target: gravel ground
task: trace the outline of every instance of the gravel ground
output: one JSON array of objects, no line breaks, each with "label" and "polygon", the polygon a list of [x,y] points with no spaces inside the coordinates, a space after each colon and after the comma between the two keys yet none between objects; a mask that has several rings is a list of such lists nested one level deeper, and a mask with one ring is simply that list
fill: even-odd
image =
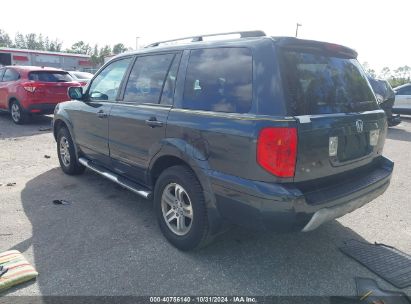
[{"label": "gravel ground", "polygon": [[[409,158],[411,147],[411,119],[404,119],[403,123],[389,130],[384,154],[395,161],[395,171],[390,187],[385,194],[366,206],[338,220],[333,221],[310,233],[279,234],[275,233],[255,233],[237,227],[222,235],[212,245],[199,251],[186,253],[177,250],[167,243],[159,231],[150,203],[89,171],[78,177],[64,175],[58,165],[55,144],[51,131],[43,130],[50,125],[51,117],[38,117],[30,125],[16,126],[6,114],[0,114],[0,248],[0,252],[11,249],[18,249],[34,264],[40,274],[37,280],[11,289],[6,295],[240,295],[355,295],[355,276],[374,278],[383,288],[391,290],[395,288],[340,252],[338,246],[345,240],[352,239],[389,244],[411,255],[411,213],[409,187],[411,176],[411,165]],[[56,205],[51,202],[56,199],[68,200],[71,205]],[[403,289],[407,294],[411,294],[411,288]],[[7,183],[17,183],[8,187]]]}]

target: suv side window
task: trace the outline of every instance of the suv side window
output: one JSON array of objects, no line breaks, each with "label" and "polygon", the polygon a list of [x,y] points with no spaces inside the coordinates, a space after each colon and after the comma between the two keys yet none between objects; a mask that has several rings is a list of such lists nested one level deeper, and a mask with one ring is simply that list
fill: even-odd
[{"label": "suv side window", "polygon": [[2,78],[5,71],[5,69],[0,69],[0,83],[2,80]]},{"label": "suv side window", "polygon": [[178,70],[181,55],[176,55],[175,57],[165,80],[161,97],[160,103],[166,105],[172,105],[173,103],[174,92],[175,92],[176,81]]},{"label": "suv side window", "polygon": [[191,50],[186,76],[182,108],[189,109],[221,112],[244,113],[249,111],[251,107],[252,97],[252,58],[251,51],[246,48],[217,48],[213,49]]},{"label": "suv side window", "polygon": [[4,73],[2,81],[5,82],[11,81],[15,81],[19,79],[20,76],[18,72],[12,69],[6,69]]},{"label": "suv side window", "polygon": [[159,103],[160,96],[163,89],[164,82],[173,60],[176,54],[162,54],[160,55],[153,55],[138,57],[131,71],[126,87],[123,101],[137,104],[146,103]]},{"label": "suv side window", "polygon": [[104,68],[96,77],[92,82],[88,93],[90,101],[115,101],[123,78],[132,59],[132,57],[121,59],[113,62]]}]

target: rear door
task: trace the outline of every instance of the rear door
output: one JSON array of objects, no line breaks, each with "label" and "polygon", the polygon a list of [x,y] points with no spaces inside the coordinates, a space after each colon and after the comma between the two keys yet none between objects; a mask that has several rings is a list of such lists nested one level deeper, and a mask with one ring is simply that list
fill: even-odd
[{"label": "rear door", "polygon": [[172,105],[176,78],[180,57],[180,53],[162,53],[164,54],[146,55],[137,57],[125,86],[124,95],[118,103],[114,104],[111,110],[109,121],[109,138],[110,154],[114,168],[119,173],[141,182],[145,183],[146,171],[150,160],[161,148],[161,141],[165,135],[167,117]]},{"label": "rear door", "polygon": [[100,71],[92,81],[86,94],[86,98],[85,102],[78,101],[78,107],[73,107],[69,112],[73,127],[77,144],[79,145],[81,150],[89,158],[107,166],[111,164],[109,153],[108,140],[109,122],[108,118],[112,107],[118,97],[123,80],[126,73],[132,60],[132,57],[125,57],[113,61]]},{"label": "rear door", "polygon": [[377,105],[374,94],[361,67],[355,58],[346,48],[333,45],[312,45],[309,49],[296,47],[285,48],[281,51],[280,59],[289,113],[298,119],[298,149],[295,181],[311,180],[336,174],[365,165],[381,154],[386,132],[386,121],[385,114]]}]

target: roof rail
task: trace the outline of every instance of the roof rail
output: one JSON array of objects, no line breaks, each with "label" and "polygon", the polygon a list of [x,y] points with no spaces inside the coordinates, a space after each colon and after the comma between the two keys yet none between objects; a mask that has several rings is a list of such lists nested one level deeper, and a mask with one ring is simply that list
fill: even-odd
[{"label": "roof rail", "polygon": [[176,39],[161,41],[150,44],[144,48],[155,47],[165,43],[174,42],[184,40],[191,39],[191,42],[194,42],[203,41],[203,37],[221,36],[225,35],[240,34],[240,38],[261,37],[266,36],[266,35],[263,31],[258,30],[254,31],[247,31],[231,32],[221,33],[202,35],[186,37]]}]

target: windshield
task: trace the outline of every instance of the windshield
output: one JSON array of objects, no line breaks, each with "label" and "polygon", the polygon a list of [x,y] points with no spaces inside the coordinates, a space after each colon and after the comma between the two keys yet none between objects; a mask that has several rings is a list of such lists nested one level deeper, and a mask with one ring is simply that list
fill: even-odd
[{"label": "windshield", "polygon": [[351,59],[328,56],[319,52],[310,53],[291,50],[284,50],[281,54],[281,67],[288,100],[289,108],[291,115],[299,115],[322,114],[352,112],[365,111],[379,109],[372,90],[369,85],[365,74],[356,59]]},{"label": "windshield", "polygon": [[30,72],[29,75],[29,80],[45,82],[68,82],[72,81],[72,79],[67,72],[44,71],[43,71],[38,71],[34,72]]}]

